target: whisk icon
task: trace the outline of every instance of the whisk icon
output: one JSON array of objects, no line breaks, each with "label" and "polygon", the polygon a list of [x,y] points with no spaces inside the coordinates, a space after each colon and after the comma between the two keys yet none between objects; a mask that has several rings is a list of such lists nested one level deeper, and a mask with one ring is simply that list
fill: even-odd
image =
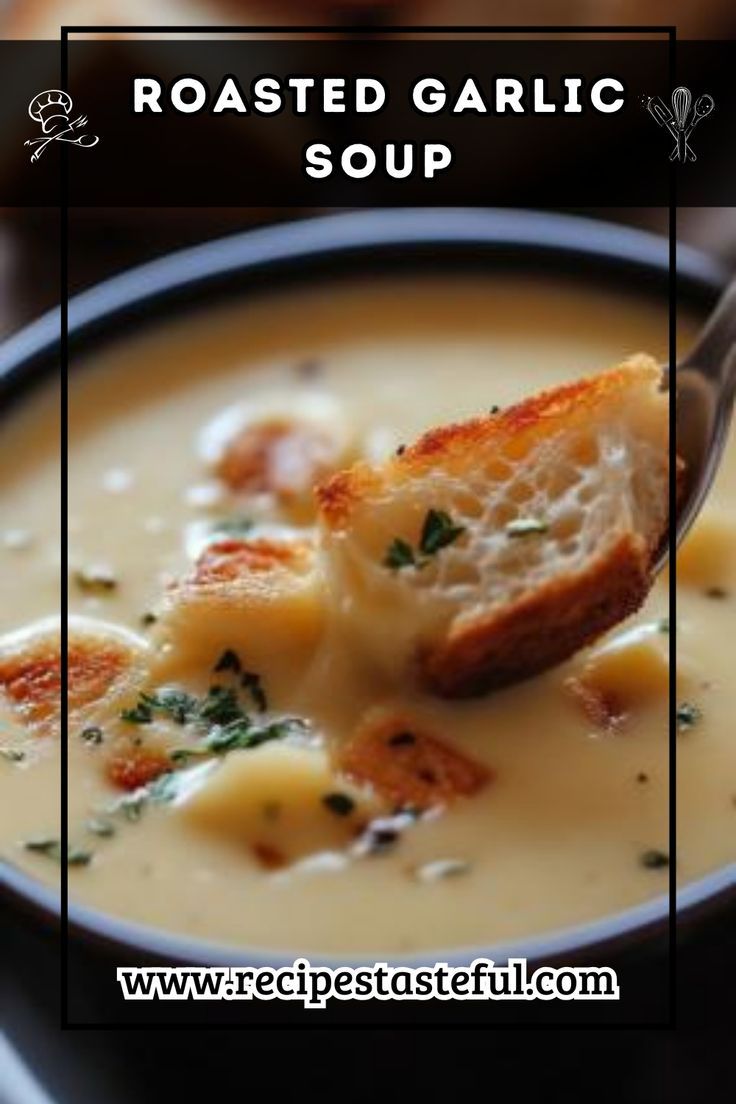
[{"label": "whisk icon", "polygon": [[677,159],[685,162],[687,155],[686,151],[687,143],[685,130],[690,112],[692,98],[690,90],[683,86],[678,86],[672,93],[671,101],[677,135]]},{"label": "whisk icon", "polygon": [[651,97],[646,100],[646,108],[658,124],[665,127],[677,142],[670,155],[670,160],[678,160],[683,162],[696,160],[696,156],[689,143],[689,139],[697,123],[711,114],[715,106],[713,98],[708,93],[702,94],[692,106],[692,95],[689,89],[684,86],[679,86],[673,90],[671,98],[671,110],[660,97]]}]

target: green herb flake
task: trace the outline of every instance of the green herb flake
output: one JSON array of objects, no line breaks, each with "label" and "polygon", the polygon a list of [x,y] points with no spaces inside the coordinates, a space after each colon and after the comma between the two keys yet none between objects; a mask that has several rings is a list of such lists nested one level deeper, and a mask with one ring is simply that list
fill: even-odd
[{"label": "green herb flake", "polygon": [[72,847],[68,849],[67,858],[67,866],[86,866],[91,862],[93,855],[91,851],[76,847]]},{"label": "green herb flake", "polygon": [[104,738],[103,731],[99,726],[87,726],[80,731],[80,738],[88,744],[96,746],[101,744]]},{"label": "green herb flake", "polygon": [[157,710],[169,717],[177,724],[184,725],[196,715],[198,707],[197,699],[186,691],[173,688],[164,688],[153,694],[148,696],[148,703],[153,710]]},{"label": "green herb flake", "polygon": [[141,617],[141,624],[145,627],[149,627],[157,623],[158,619],[157,615],[150,611],[146,611]]},{"label": "green herb flake", "polygon": [[678,706],[676,714],[678,732],[682,733],[690,730],[702,719],[702,710],[697,706],[688,702],[683,702]]},{"label": "green herb flake", "polygon": [[549,524],[540,519],[533,517],[525,517],[515,519],[507,523],[505,527],[505,531],[508,536],[514,538],[521,538],[534,535],[541,535],[547,533],[549,529]]},{"label": "green herb flake", "polygon": [[112,837],[116,830],[114,825],[108,820],[100,818],[92,818],[86,822],[86,827],[89,832],[97,836],[105,838]]},{"label": "green herb flake", "polygon": [[383,565],[393,570],[399,570],[411,566],[416,566],[414,551],[408,543],[400,538],[394,538],[388,548],[384,557]]},{"label": "green herb flake", "polygon": [[12,748],[0,748],[0,756],[8,762],[19,763],[25,759],[25,753],[23,750]]},{"label": "green herb flake", "polygon": [[250,692],[251,696],[256,707],[261,712],[265,712],[268,707],[267,697],[261,683],[260,675],[252,672],[244,671],[241,677],[241,686]]},{"label": "green herb flake", "polygon": [[221,655],[213,669],[214,673],[217,673],[230,671],[237,674],[241,671],[241,663],[239,658],[235,651],[231,649],[226,649]]},{"label": "green herb flake", "polygon": [[199,704],[197,711],[197,718],[215,725],[226,725],[236,721],[247,721],[247,716],[238,701],[236,691],[229,687],[217,686],[211,686],[208,691],[206,696]]},{"label": "green herb flake", "polygon": [[183,725],[195,717],[198,707],[197,699],[185,691],[172,687],[167,687],[152,693],[142,692],[135,706],[129,709],[123,710],[120,715],[123,720],[129,723],[143,725],[152,723],[156,712],[162,713],[179,725]]},{"label": "green herb flake", "polygon": [[125,709],[121,711],[120,716],[121,720],[133,724],[150,724],[153,720],[153,711],[150,704],[146,699],[146,695],[142,694],[137,704],[131,708]]},{"label": "green herb flake", "polygon": [[660,619],[657,623],[657,630],[661,633],[667,635],[670,633],[670,621],[669,617],[665,617]]},{"label": "green herb flake", "polygon": [[[24,847],[28,850],[46,856],[60,863],[62,855],[61,844],[57,838],[49,837],[38,837],[24,841]],[[76,847],[70,847],[67,852],[67,866],[79,866],[88,865],[92,858],[92,852]]]},{"label": "green herb flake", "polygon": [[251,531],[254,525],[253,520],[245,517],[234,516],[229,518],[224,518],[213,521],[210,527],[210,532],[215,538],[224,535],[234,538],[244,536]]},{"label": "green herb flake", "polygon": [[26,840],[23,845],[26,849],[33,852],[42,854],[59,861],[61,856],[61,847],[59,839],[48,837],[37,837]]},{"label": "green herb flake", "polygon": [[429,556],[434,555],[439,551],[453,543],[465,532],[465,527],[454,524],[449,514],[440,510],[430,509],[426,516],[420,539],[420,551]]},{"label": "green herb flake", "polygon": [[272,740],[281,739],[293,734],[295,730],[305,726],[305,722],[298,718],[286,718],[261,727],[254,726],[248,718],[241,718],[223,726],[215,726],[200,743],[191,747],[174,749],[170,754],[172,762],[186,762],[190,759],[204,757],[208,755],[223,755],[231,751],[252,749]]},{"label": "green herb flake", "polygon": [[126,795],[117,802],[110,811],[120,811],[125,819],[131,822],[138,822],[141,818],[143,809],[147,799],[147,793],[143,790]]},{"label": "green herb flake", "polygon": [[348,794],[337,792],[327,794],[322,798],[322,802],[328,810],[337,815],[343,817],[349,816],[354,810],[355,806],[355,801]]},{"label": "green herb flake", "polygon": [[640,862],[642,866],[648,869],[662,869],[669,866],[669,856],[664,852],[657,849],[647,849],[640,855]]}]

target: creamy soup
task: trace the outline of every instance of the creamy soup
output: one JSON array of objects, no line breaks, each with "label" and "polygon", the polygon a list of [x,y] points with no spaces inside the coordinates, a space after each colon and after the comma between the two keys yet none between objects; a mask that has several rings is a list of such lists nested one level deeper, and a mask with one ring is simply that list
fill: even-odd
[{"label": "creamy soup", "polygon": [[[214,754],[193,754],[185,718],[136,692],[69,732],[69,891],[72,899],[120,917],[199,937],[275,950],[394,954],[515,939],[589,921],[667,892],[668,869],[667,592],[661,579],[643,609],[591,650],[540,676],[479,698],[449,703],[391,681],[322,624],[308,597],[265,613],[230,640],[227,622],[195,608],[146,693],[165,683],[178,689],[190,717],[216,684],[271,737],[254,747],[244,740]],[[666,360],[666,306],[622,292],[516,277],[387,280],[327,286],[229,305],[130,335],[76,367],[70,386],[69,459],[69,604],[73,614],[131,631],[132,649],[145,663],[159,645],[161,600],[211,545],[255,531],[290,540],[313,522],[308,494],[284,501],[225,484],[210,455],[234,402],[294,417],[303,409],[335,430],[333,465],[356,453],[380,458],[429,427],[505,405],[539,389],[603,369],[640,350]],[[698,532],[685,552],[679,597],[678,878],[684,884],[736,858],[736,753],[731,642],[736,624],[736,447],[732,447]],[[10,633],[56,611],[59,572],[57,395],[50,385],[11,412],[0,440],[0,631]],[[355,781],[329,775],[314,748],[335,749],[375,708],[395,713],[471,764],[484,784],[429,815],[384,808]],[[0,841],[3,858],[49,884],[58,880],[59,752],[56,732],[27,732],[7,699],[1,708]],[[120,739],[154,758],[175,753],[177,795],[150,794],[146,777],[108,768]],[[569,686],[591,669],[631,692],[631,706],[609,726],[599,724]],[[679,337],[686,348],[695,326],[683,318]],[[267,727],[295,717],[293,735]]]}]

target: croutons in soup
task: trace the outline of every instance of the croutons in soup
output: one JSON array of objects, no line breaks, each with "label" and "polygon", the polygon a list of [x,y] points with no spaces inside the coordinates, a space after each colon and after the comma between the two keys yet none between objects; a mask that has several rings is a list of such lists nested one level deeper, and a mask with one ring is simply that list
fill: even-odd
[{"label": "croutons in soup", "polygon": [[[76,367],[70,383],[69,466],[69,854],[61,855],[59,823],[58,434],[56,397],[49,383],[7,415],[0,444],[0,843],[3,859],[54,885],[65,867],[71,899],[124,918],[192,936],[269,950],[377,955],[488,945],[587,922],[666,893],[668,884],[668,660],[667,579],[658,579],[642,608],[580,650],[595,631],[547,651],[553,659],[525,672],[524,655],[506,647],[514,678],[494,678],[487,657],[436,655],[416,669],[397,659],[405,641],[417,637],[423,597],[436,577],[454,594],[476,594],[484,547],[500,548],[490,524],[468,554],[470,531],[481,507],[460,481],[449,496],[408,487],[399,512],[384,498],[359,535],[383,607],[357,591],[337,530],[328,549],[314,486],[340,488],[342,471],[362,462],[366,471],[409,470],[412,444],[433,427],[475,418],[482,424],[531,394],[604,371],[638,353],[666,360],[667,305],[610,290],[516,276],[386,279],[293,291],[219,308],[125,337]],[[731,642],[736,624],[736,444],[701,521],[682,551],[678,613],[678,877],[682,885],[736,858],[736,753]],[[553,529],[560,555],[576,535],[554,511],[566,485],[538,500],[527,478],[515,480],[499,525],[505,562],[543,570]],[[577,507],[587,526],[599,525],[599,484],[593,479]],[[683,348],[695,326],[681,321]]]}]

